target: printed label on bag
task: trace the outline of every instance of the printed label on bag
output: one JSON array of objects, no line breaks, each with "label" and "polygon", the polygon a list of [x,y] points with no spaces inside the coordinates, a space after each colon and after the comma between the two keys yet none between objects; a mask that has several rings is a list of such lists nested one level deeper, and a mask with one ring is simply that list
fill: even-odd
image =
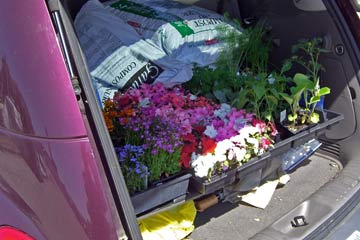
[{"label": "printed label on bag", "polygon": [[218,25],[224,23],[224,20],[221,18],[208,18],[204,19],[200,19],[196,20],[193,21],[195,25],[195,27],[197,27],[210,26],[208,25],[213,26]]},{"label": "printed label on bag", "polygon": [[177,21],[175,22],[170,22],[171,25],[180,33],[182,37],[188,36],[194,34],[194,30],[189,27],[186,22],[182,21]]},{"label": "printed label on bag", "polygon": [[156,11],[156,10],[150,7],[142,5],[138,3],[133,2],[126,0],[121,0],[119,1],[114,3],[110,5],[112,8],[120,10],[126,12],[131,13],[148,18],[156,19],[165,21],[166,22],[175,21],[179,21],[184,20],[174,15],[163,12]]},{"label": "printed label on bag", "polygon": [[131,77],[121,90],[124,91],[128,89],[135,88],[139,88],[141,84],[145,83],[148,84],[152,84],[156,79],[163,71],[161,67],[150,61],[148,63],[135,74]]},{"label": "printed label on bag", "polygon": [[[160,74],[164,71],[161,67],[154,63],[150,61],[147,63],[139,70],[132,76],[130,77],[122,88],[118,88],[120,89],[118,90],[123,92],[129,89],[135,88],[139,88],[141,84],[145,83],[148,84],[152,84]],[[103,88],[100,101],[104,104],[107,99],[111,99],[116,91],[114,88]],[[120,79],[125,78],[127,74],[129,74],[135,63],[133,62],[120,72],[118,76],[115,77],[115,79]],[[117,82],[112,82],[115,83],[119,83]]]},{"label": "printed label on bag", "polygon": [[138,15],[147,18],[156,19],[164,21],[164,24],[168,23],[176,29],[180,34],[183,37],[193,34],[194,32],[187,24],[187,22],[183,20],[183,19],[172,14],[165,13],[167,12],[165,11],[158,11],[150,7],[126,0],[121,0],[119,1],[114,3],[110,5],[112,8],[122,11]]},{"label": "printed label on bag", "polygon": [[111,85],[120,89],[124,89],[129,88],[133,86],[138,86],[142,83],[153,83],[159,75],[163,72],[162,68],[151,61],[147,59],[140,55],[133,55],[136,54],[126,47],[122,47],[117,50],[103,61],[96,69],[91,72],[92,76],[93,76]]}]

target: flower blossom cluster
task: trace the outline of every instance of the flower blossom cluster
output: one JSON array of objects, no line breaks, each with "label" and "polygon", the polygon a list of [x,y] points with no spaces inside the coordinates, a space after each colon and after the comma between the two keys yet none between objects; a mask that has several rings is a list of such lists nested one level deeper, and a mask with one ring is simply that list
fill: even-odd
[{"label": "flower blossom cluster", "polygon": [[253,114],[249,113],[242,109],[238,110],[226,104],[216,104],[205,97],[195,96],[186,92],[179,86],[169,89],[160,83],[152,85],[143,84],[139,89],[132,89],[123,94],[116,94],[113,100],[106,102],[103,114],[115,146],[122,147],[130,144],[141,148],[144,152],[139,159],[141,164],[147,167],[150,180],[155,180],[165,173],[170,174],[180,170],[180,165],[184,168],[193,168],[196,176],[207,177],[240,165],[255,156],[262,154],[271,146],[272,142],[270,135],[276,135],[276,129],[255,118]]},{"label": "flower blossom cluster", "polygon": [[238,132],[232,136],[224,139],[217,142],[213,152],[202,154],[192,153],[191,160],[191,165],[197,177],[211,177],[211,176],[228,170],[235,166],[240,166],[254,157],[262,154],[272,146],[272,139],[256,125],[257,119],[252,119],[252,125],[246,124],[238,130]]},{"label": "flower blossom cluster", "polygon": [[118,155],[119,162],[129,191],[130,193],[134,193],[141,190],[146,189],[147,179],[148,174],[149,176],[148,168],[142,163],[141,158],[144,153],[144,149],[140,146],[136,146],[128,144],[121,147],[116,147],[115,150]]}]

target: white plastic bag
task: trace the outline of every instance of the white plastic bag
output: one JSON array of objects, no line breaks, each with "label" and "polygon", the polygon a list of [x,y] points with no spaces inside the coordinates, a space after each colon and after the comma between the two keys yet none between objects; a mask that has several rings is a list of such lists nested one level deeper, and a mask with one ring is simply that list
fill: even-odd
[{"label": "white plastic bag", "polygon": [[126,22],[131,26],[145,39],[152,39],[157,46],[161,46],[168,55],[186,63],[195,63],[201,66],[213,64],[216,60],[224,44],[219,37],[219,33],[220,29],[228,29],[238,31],[229,24],[225,22],[223,16],[208,10],[195,6],[191,6],[172,1],[159,0],[155,1],[137,0],[138,1],[122,0],[105,2],[106,9]]},{"label": "white plastic bag", "polygon": [[150,41],[144,41],[140,37],[130,26],[120,20],[104,9],[103,5],[97,0],[90,0],[82,7],[75,20],[75,26],[82,48],[87,59],[88,63],[97,93],[102,103],[108,98],[112,98],[114,93],[119,89],[125,90],[132,87],[137,87],[143,83],[163,82],[167,86],[175,85],[190,80],[192,76],[192,71],[191,66],[170,58],[158,47]]}]

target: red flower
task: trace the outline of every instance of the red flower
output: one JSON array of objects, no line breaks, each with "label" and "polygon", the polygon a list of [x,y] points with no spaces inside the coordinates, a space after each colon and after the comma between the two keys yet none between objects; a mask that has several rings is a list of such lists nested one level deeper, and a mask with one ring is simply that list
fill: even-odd
[{"label": "red flower", "polygon": [[273,122],[269,122],[269,123],[271,130],[271,134],[272,136],[276,136],[278,134],[278,130],[276,128],[274,123]]},{"label": "red flower", "polygon": [[197,125],[199,126],[196,126],[193,128],[194,130],[195,131],[199,134],[203,134],[203,132],[207,129],[203,126],[201,125]]},{"label": "red flower", "polygon": [[191,134],[189,134],[182,136],[183,141],[186,143],[186,142],[191,143],[196,143],[196,139],[194,135],[190,133]]},{"label": "red flower", "polygon": [[261,147],[265,149],[265,150],[268,149],[271,144],[271,141],[267,138],[263,137],[261,140],[261,144],[260,142]]},{"label": "red flower", "polygon": [[117,103],[117,106],[121,109],[126,107],[132,104],[137,104],[138,100],[136,96],[124,95],[116,94],[114,97],[114,101],[118,102]]},{"label": "red flower", "polygon": [[190,164],[191,158],[192,153],[195,152],[196,148],[196,144],[195,143],[191,143],[183,146],[181,152],[181,157],[180,162],[182,166],[186,168],[190,168]]},{"label": "red flower", "polygon": [[201,140],[202,150],[203,148],[202,154],[212,153],[214,152],[216,147],[216,143],[215,140],[212,139],[204,135],[201,136]]}]

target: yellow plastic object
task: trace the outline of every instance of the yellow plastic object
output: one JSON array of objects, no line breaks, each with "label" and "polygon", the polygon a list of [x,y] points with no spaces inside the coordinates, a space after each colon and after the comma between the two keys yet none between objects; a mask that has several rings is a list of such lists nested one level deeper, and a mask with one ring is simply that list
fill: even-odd
[{"label": "yellow plastic object", "polygon": [[175,207],[171,209],[157,214],[149,217],[145,219],[139,220],[139,225],[142,236],[144,240],[180,240],[184,238],[191,233],[194,229],[194,222],[196,215],[196,209],[193,201],[188,201],[181,205]]}]

